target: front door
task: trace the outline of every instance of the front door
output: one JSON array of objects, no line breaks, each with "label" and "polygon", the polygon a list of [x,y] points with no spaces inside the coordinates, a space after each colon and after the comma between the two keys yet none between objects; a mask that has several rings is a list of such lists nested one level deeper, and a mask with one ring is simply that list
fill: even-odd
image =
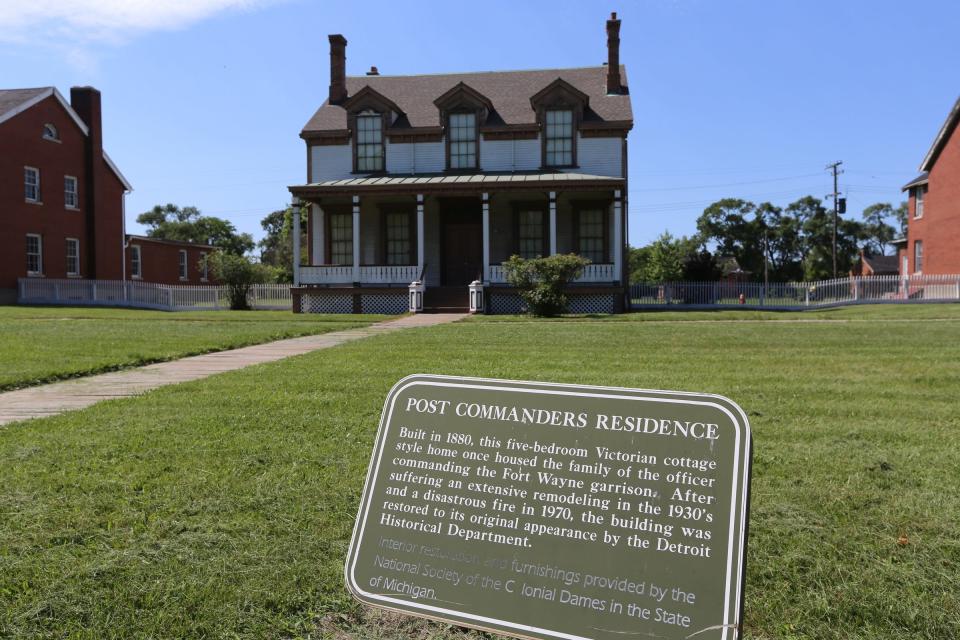
[{"label": "front door", "polygon": [[480,201],[472,199],[453,199],[441,201],[441,281],[444,286],[452,286],[467,285],[474,280],[482,278],[482,210]]}]

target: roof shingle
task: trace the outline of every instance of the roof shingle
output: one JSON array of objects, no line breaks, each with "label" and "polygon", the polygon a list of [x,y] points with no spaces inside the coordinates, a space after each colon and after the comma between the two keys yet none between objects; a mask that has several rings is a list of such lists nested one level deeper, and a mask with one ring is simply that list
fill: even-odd
[{"label": "roof shingle", "polygon": [[[367,85],[394,102],[403,110],[410,127],[436,127],[440,125],[440,115],[434,101],[461,82],[487,97],[493,104],[492,122],[506,125],[536,124],[536,115],[530,104],[530,97],[560,77],[589,96],[589,104],[584,116],[584,121],[632,123],[632,113],[625,69],[621,64],[621,80],[625,94],[611,95],[606,94],[606,66],[565,69],[484,72],[399,76],[348,76],[346,80],[348,95],[354,95]],[[347,114],[345,109],[325,101],[303,128],[303,132],[342,131],[347,129]]]}]

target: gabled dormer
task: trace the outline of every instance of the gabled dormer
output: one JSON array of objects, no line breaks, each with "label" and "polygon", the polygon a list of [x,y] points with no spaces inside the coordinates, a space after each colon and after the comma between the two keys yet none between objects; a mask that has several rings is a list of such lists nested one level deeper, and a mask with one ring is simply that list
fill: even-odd
[{"label": "gabled dormer", "polygon": [[589,105],[589,96],[561,78],[558,78],[529,98],[541,131],[541,165],[545,168],[577,167],[577,133],[585,111]]},{"label": "gabled dormer", "polygon": [[375,173],[385,171],[385,131],[399,117],[403,115],[402,110],[390,99],[366,85],[354,94],[343,101],[340,105],[347,111],[347,125],[351,134],[353,154],[353,171],[360,173]]},{"label": "gabled dormer", "polygon": [[479,168],[479,129],[493,110],[493,104],[488,98],[462,81],[433,101],[439,112],[440,123],[444,131],[446,163],[446,169],[457,171],[475,170]]}]

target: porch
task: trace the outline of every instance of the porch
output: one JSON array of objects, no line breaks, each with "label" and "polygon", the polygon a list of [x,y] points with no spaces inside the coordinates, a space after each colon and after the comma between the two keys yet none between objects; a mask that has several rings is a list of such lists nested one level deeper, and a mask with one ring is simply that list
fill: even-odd
[{"label": "porch", "polygon": [[[501,291],[508,285],[503,264],[512,254],[527,257],[573,252],[592,260],[572,286],[608,287],[613,295],[623,295],[625,219],[622,179],[570,174],[492,175],[484,174],[463,176],[371,177],[292,187],[291,192],[301,200],[303,206],[294,208],[294,286],[318,297],[336,295],[361,295],[375,288],[379,295],[405,296],[405,290],[414,281],[423,283],[428,299],[443,287],[445,300],[459,290],[466,306],[468,285],[475,280]],[[299,241],[301,224],[307,224],[306,248]],[[306,252],[306,264],[299,263]]]}]

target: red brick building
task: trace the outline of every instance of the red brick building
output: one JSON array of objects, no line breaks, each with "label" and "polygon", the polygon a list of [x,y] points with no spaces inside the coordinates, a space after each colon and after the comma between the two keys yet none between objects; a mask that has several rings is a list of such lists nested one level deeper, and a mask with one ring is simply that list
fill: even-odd
[{"label": "red brick building", "polygon": [[126,271],[128,279],[153,283],[175,285],[194,285],[213,284],[215,279],[206,264],[206,258],[218,249],[210,245],[156,239],[144,236],[127,235],[127,246]]},{"label": "red brick building", "polygon": [[902,188],[909,193],[909,207],[908,230],[905,246],[900,249],[898,262],[901,275],[923,274],[927,275],[960,274],[960,134],[957,130],[960,122],[960,99],[958,99],[921,164],[921,174]]},{"label": "red brick building", "polygon": [[0,299],[9,301],[15,294],[18,277],[123,279],[124,197],[132,188],[102,148],[100,92],[90,87],[72,87],[69,104],[54,87],[0,90],[0,263]]}]

